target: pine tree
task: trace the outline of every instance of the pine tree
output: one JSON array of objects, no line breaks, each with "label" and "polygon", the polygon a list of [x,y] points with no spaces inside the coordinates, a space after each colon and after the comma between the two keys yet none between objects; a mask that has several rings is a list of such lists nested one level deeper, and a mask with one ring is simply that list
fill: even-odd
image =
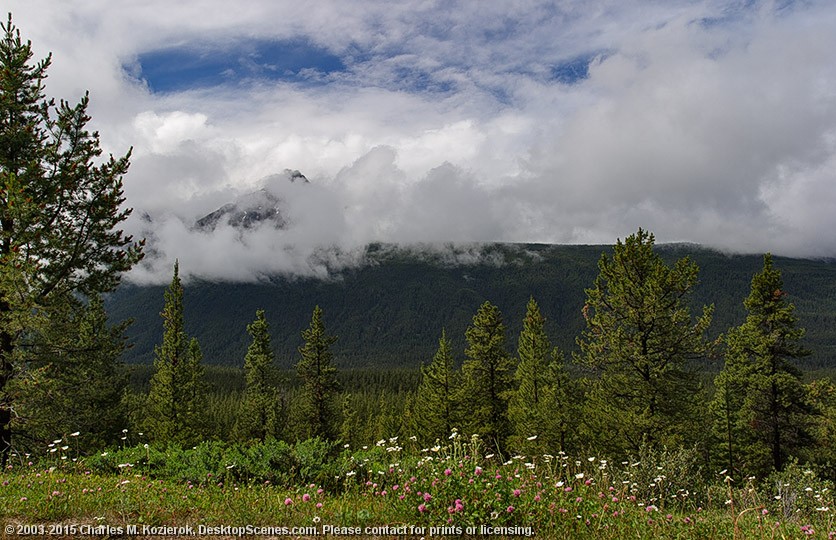
[{"label": "pine tree", "polygon": [[505,328],[499,308],[486,301],[479,308],[466,332],[468,346],[465,351],[466,359],[462,367],[462,375],[463,379],[461,400],[468,412],[465,428],[467,432],[479,434],[488,444],[492,444],[497,450],[503,450],[506,439],[510,434],[510,426],[507,416],[508,397],[511,390],[514,364],[512,359],[505,348]]},{"label": "pine tree", "polygon": [[563,355],[557,348],[553,349],[545,330],[545,321],[535,300],[530,298],[518,342],[518,362],[514,377],[515,386],[509,401],[508,416],[512,426],[513,434],[509,439],[509,446],[528,455],[547,453],[556,449],[564,450],[569,420],[568,415],[569,402],[567,393],[569,380],[563,367]]},{"label": "pine tree", "polygon": [[419,438],[428,443],[448,437],[454,427],[458,427],[459,415],[459,407],[456,391],[459,385],[459,375],[455,370],[452,345],[446,334],[446,330],[442,330],[438,348],[430,364],[421,367],[422,381],[417,391],[413,407],[414,420],[418,431]]},{"label": "pine tree", "polygon": [[[554,383],[550,380],[549,359],[551,344],[545,332],[545,321],[535,300],[530,297],[523,323],[523,327],[518,340],[518,364],[514,375],[515,387],[510,400],[508,413],[514,433],[510,441],[512,447],[528,453],[533,448],[537,447],[542,441],[543,420],[547,416],[546,393]],[[533,444],[526,444],[529,437],[540,437],[540,441]]]},{"label": "pine tree", "polygon": [[617,453],[639,450],[643,444],[679,444],[692,441],[696,434],[689,432],[689,421],[696,413],[697,380],[686,364],[689,360],[701,358],[707,350],[703,334],[710,324],[712,308],[704,307],[702,316],[692,323],[687,301],[697,282],[698,267],[686,257],[669,267],[653,249],[655,236],[640,229],[637,233],[616,244],[612,257],[603,254],[599,262],[599,274],[592,288],[586,290],[587,300],[583,311],[587,326],[578,342],[581,352],[579,360],[595,370],[599,376],[588,395],[585,421],[591,437],[604,449]]},{"label": "pine tree", "polygon": [[320,307],[316,306],[313,312],[311,322],[308,328],[301,333],[305,344],[298,349],[301,357],[296,366],[297,373],[303,383],[303,413],[306,435],[310,437],[318,437],[326,439],[334,439],[338,431],[338,405],[336,401],[339,385],[336,376],[336,369],[332,363],[332,355],[330,348],[336,340],[336,336],[329,336],[326,332]]},{"label": "pine tree", "polygon": [[155,348],[154,372],[147,402],[146,431],[152,440],[164,442],[192,443],[199,439],[201,402],[204,396],[202,379],[203,375],[202,356],[196,339],[189,340],[186,334],[184,322],[183,288],[179,275],[179,262],[175,262],[174,273],[170,286],[164,295],[165,301],[162,315],[164,330],[162,344]]},{"label": "pine tree", "polygon": [[244,361],[246,385],[235,429],[238,440],[256,440],[263,441],[269,436],[278,437],[279,433],[278,423],[281,410],[278,393],[275,383],[277,376],[269,331],[269,325],[266,319],[264,310],[258,310],[254,321],[246,327],[252,339]]},{"label": "pine tree", "polygon": [[129,155],[100,161],[101,151],[98,133],[87,131],[89,98],[86,94],[76,106],[63,101],[57,104],[44,96],[44,80],[52,57],[33,64],[31,43],[23,41],[10,16],[0,35],[0,464],[5,464],[12,444],[11,420],[14,403],[7,386],[18,373],[26,377],[27,366],[39,360],[31,357],[30,339],[43,341],[42,329],[54,315],[68,312],[60,305],[72,303],[78,295],[90,296],[111,290],[118,284],[121,272],[129,270],[142,256],[142,243],[135,243],[117,227],[131,212],[120,208],[123,202],[122,177],[129,167]]},{"label": "pine tree", "polygon": [[183,376],[184,383],[183,392],[183,407],[184,413],[182,430],[183,434],[180,438],[185,444],[194,444],[203,439],[206,432],[206,402],[207,386],[205,380],[205,368],[202,362],[203,356],[198,340],[193,337],[189,341],[185,368]]},{"label": "pine tree", "polygon": [[116,442],[127,421],[122,401],[127,380],[120,368],[120,358],[125,346],[124,330],[127,324],[109,326],[101,297],[95,294],[86,305],[80,303],[66,306],[73,311],[58,318],[63,324],[50,326],[45,341],[50,345],[40,350],[26,377],[20,378],[11,385],[20,399],[16,411],[29,439],[45,443],[62,434],[66,441],[72,432],[74,451],[86,452],[95,450]]},{"label": "pine tree", "polygon": [[801,372],[792,362],[811,353],[800,344],[805,331],[798,327],[793,303],[788,302],[780,271],[774,268],[771,254],[765,254],[763,269],[753,277],[750,294],[743,303],[749,314],[743,324],[729,331],[726,340],[725,367],[715,382],[717,391],[712,408],[718,413],[714,431],[724,443],[724,455],[728,460],[728,469],[764,475],[771,469],[782,470],[788,458],[812,443],[809,431],[813,412],[805,387],[801,381]]}]

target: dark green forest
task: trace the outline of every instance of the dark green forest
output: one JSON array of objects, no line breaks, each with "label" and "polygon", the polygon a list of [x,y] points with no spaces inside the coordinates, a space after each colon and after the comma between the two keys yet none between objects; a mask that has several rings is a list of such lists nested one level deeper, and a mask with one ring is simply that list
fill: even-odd
[{"label": "dark green forest", "polygon": [[[451,246],[422,254],[414,250],[376,245],[367,247],[364,266],[339,271],[329,280],[278,276],[259,283],[214,283],[192,280],[185,285],[186,329],[201,342],[206,363],[241,367],[248,342],[245,327],[257,309],[264,309],[270,322],[277,364],[286,369],[294,365],[300,334],[314,305],[320,305],[327,315],[330,329],[340,338],[333,346],[336,365],[342,368],[406,367],[415,368],[432,357],[441,327],[446,328],[457,354],[464,350],[464,332],[474,312],[486,299],[496,304],[509,321],[521,321],[529,296],[536,298],[547,317],[546,328],[554,343],[566,352],[576,349],[575,340],[583,327],[584,290],[590,286],[597,273],[597,262],[602,253],[611,253],[612,246],[517,244],[481,245],[478,263],[451,265],[445,255],[467,248]],[[814,353],[801,361],[808,368],[825,368],[836,364],[836,261],[775,257],[802,326],[807,329],[806,342]],[[657,245],[660,257],[669,262],[687,255],[699,265],[699,281],[690,300],[693,306],[716,305],[709,335],[713,337],[742,322],[745,315],[742,300],[748,292],[751,277],[762,265],[761,255],[731,255],[693,245]],[[153,348],[159,341],[164,286],[140,286],[124,283],[105,299],[111,320],[134,320],[127,332],[131,346],[124,355],[127,363],[151,363]]]}]

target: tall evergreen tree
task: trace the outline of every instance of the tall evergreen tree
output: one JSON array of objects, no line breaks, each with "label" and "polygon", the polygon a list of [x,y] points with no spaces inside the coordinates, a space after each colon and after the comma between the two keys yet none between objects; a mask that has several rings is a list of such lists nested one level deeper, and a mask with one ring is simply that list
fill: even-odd
[{"label": "tall evergreen tree", "polygon": [[29,347],[28,340],[44,339],[39,331],[56,316],[68,312],[60,306],[72,302],[78,294],[90,296],[111,290],[118,284],[121,272],[129,270],[142,256],[142,243],[135,243],[117,227],[131,212],[120,208],[123,202],[122,177],[129,167],[129,155],[98,162],[102,153],[98,133],[88,131],[87,94],[76,106],[63,101],[57,104],[44,96],[44,83],[51,56],[34,64],[31,43],[23,41],[10,16],[0,35],[0,463],[5,464],[12,444],[11,422],[14,405],[8,386],[17,374],[25,375],[33,359],[30,353],[43,349]]},{"label": "tall evergreen tree", "polygon": [[716,395],[712,408],[716,413],[715,431],[723,443],[723,450],[730,470],[743,469],[748,473],[766,475],[770,469],[781,470],[789,457],[812,442],[809,432],[813,410],[810,405],[806,389],[801,381],[801,372],[792,362],[811,353],[800,344],[805,331],[799,327],[794,305],[788,301],[780,271],[774,268],[771,254],[765,254],[763,269],[753,277],[750,294],[744,302],[748,315],[744,324],[729,331],[726,340],[727,349],[724,369],[715,381]]},{"label": "tall evergreen tree", "polygon": [[164,295],[165,302],[162,314],[164,331],[162,344],[155,348],[154,373],[152,377],[146,410],[146,431],[151,439],[164,442],[193,443],[199,438],[201,402],[203,398],[202,379],[203,375],[202,356],[196,339],[189,340],[186,334],[184,322],[183,288],[179,275],[179,262],[175,262],[173,279]]},{"label": "tall evergreen tree", "polygon": [[[543,441],[544,420],[550,412],[546,400],[546,393],[553,385],[549,368],[549,357],[551,350],[551,343],[545,331],[545,319],[542,315],[536,302],[532,296],[528,302],[522,330],[518,340],[518,364],[514,375],[515,387],[510,399],[508,415],[512,425],[513,433],[510,442],[512,447],[525,452],[539,446]],[[528,445],[528,437],[538,436],[539,440]]]},{"label": "tall evergreen tree", "polygon": [[269,331],[269,325],[266,319],[264,310],[258,310],[254,321],[246,327],[252,339],[244,361],[244,366],[246,385],[235,429],[237,437],[242,440],[249,440],[253,439],[263,441],[269,436],[279,437],[279,417],[281,413],[281,403],[275,383],[277,376]]},{"label": "tall evergreen tree", "polygon": [[563,355],[557,348],[553,349],[545,330],[545,321],[535,300],[530,298],[518,342],[518,364],[514,376],[515,387],[510,397],[508,415],[514,432],[508,442],[513,449],[529,454],[542,453],[565,449],[569,420],[570,405],[568,395],[569,378],[563,366]]},{"label": "tall evergreen tree", "polygon": [[187,352],[186,363],[183,375],[184,385],[182,394],[184,402],[183,407],[184,412],[182,429],[183,435],[179,438],[184,442],[190,444],[196,443],[203,439],[207,430],[206,421],[207,385],[205,379],[205,368],[203,364],[203,355],[198,340],[193,337],[189,339]]},{"label": "tall evergreen tree", "polygon": [[467,432],[477,433],[499,450],[503,450],[507,438],[510,434],[510,426],[507,415],[508,398],[512,385],[514,362],[505,348],[505,328],[500,311],[496,306],[486,301],[479,308],[466,332],[468,346],[465,351],[466,359],[462,367],[462,375],[463,379],[461,400],[469,413],[465,419]]},{"label": "tall evergreen tree", "polygon": [[428,443],[438,439],[444,439],[450,435],[453,427],[458,427],[459,417],[459,406],[457,392],[459,385],[459,374],[455,370],[451,341],[447,338],[446,330],[442,330],[438,348],[431,363],[421,367],[422,379],[413,404],[414,421],[421,439]]},{"label": "tall evergreen tree", "polygon": [[583,311],[587,326],[578,342],[581,350],[580,360],[595,370],[599,376],[588,395],[585,419],[590,435],[601,447],[617,453],[638,450],[642,444],[674,444],[692,441],[695,434],[689,432],[689,421],[695,413],[695,397],[698,390],[697,380],[686,364],[689,360],[703,357],[706,349],[704,334],[711,321],[712,308],[704,307],[702,316],[692,322],[687,301],[697,282],[698,267],[686,257],[669,267],[653,249],[655,236],[640,229],[637,233],[617,242],[611,258],[604,253],[599,262],[599,274],[592,289],[586,289],[587,299]]},{"label": "tall evergreen tree", "polygon": [[306,435],[310,437],[320,437],[326,439],[334,439],[338,432],[338,404],[336,400],[339,389],[339,384],[336,377],[336,369],[332,363],[332,355],[330,348],[338,337],[327,335],[321,308],[317,305],[314,309],[309,327],[301,333],[305,344],[298,349],[301,357],[296,366],[297,373],[303,383],[303,413]]}]

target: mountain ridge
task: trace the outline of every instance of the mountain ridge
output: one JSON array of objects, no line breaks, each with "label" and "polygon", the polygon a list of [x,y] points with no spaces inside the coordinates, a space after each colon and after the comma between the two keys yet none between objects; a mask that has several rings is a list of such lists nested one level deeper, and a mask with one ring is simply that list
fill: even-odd
[{"label": "mountain ridge", "polygon": [[[309,277],[274,276],[257,283],[218,283],[194,279],[185,284],[186,331],[200,340],[207,363],[241,366],[249,339],[245,330],[258,308],[266,310],[279,366],[292,367],[297,359],[296,348],[302,343],[300,333],[308,324],[314,305],[322,306],[329,332],[341,337],[333,347],[337,364],[346,367],[414,367],[431,359],[443,327],[453,340],[457,358],[463,357],[465,330],[479,305],[488,299],[501,309],[506,323],[509,351],[515,347],[526,302],[533,295],[547,318],[547,330],[554,344],[570,353],[583,326],[584,289],[592,287],[601,253],[612,251],[609,245],[489,244],[422,249],[372,243],[365,250],[363,264],[342,269],[326,280]],[[762,255],[735,255],[688,244],[659,244],[656,251],[669,262],[687,255],[700,266],[700,281],[692,300],[692,315],[705,304],[715,304],[714,320],[710,333],[713,338],[745,318],[742,302],[748,293],[752,276],[762,267]],[[786,290],[797,307],[801,327],[808,328],[807,344],[815,353],[809,361],[820,365],[836,365],[836,261],[775,257],[775,266],[783,272]],[[162,333],[161,311],[165,286],[142,286],[125,283],[107,298],[106,305],[113,320],[135,319],[127,334],[133,346],[124,357],[130,363],[150,363]]]}]

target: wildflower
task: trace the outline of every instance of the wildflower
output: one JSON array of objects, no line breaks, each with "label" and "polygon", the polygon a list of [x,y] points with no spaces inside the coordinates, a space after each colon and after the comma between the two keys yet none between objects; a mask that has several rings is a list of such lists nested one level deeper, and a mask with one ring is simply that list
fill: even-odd
[{"label": "wildflower", "polygon": [[516,497],[520,497],[521,493],[521,490],[517,489],[516,488],[513,492],[513,496]]},{"label": "wildflower", "polygon": [[311,496],[307,493],[306,493],[302,496],[302,500],[305,502],[311,501],[310,500]]},{"label": "wildflower", "polygon": [[324,503],[319,502],[316,504],[316,508],[318,509],[322,508],[323,504]]},{"label": "wildflower", "polygon": [[452,470],[448,468],[447,467],[444,471],[444,475],[446,476],[450,476],[452,474]]},{"label": "wildflower", "polygon": [[474,472],[475,475],[477,476],[481,475],[483,471],[481,467],[477,466],[476,465]]},{"label": "wildflower", "polygon": [[513,513],[515,509],[514,506],[509,505],[506,510],[507,513]]},{"label": "wildflower", "polygon": [[284,500],[284,505],[286,506],[290,506],[292,503],[293,505],[293,498],[292,500],[289,496],[288,498]]},{"label": "wildflower", "polygon": [[658,511],[658,508],[654,505],[648,505],[645,510],[648,512]]},{"label": "wildflower", "polygon": [[423,504],[419,504],[417,508],[420,513],[424,513],[426,511],[426,507],[425,504],[421,503]]},{"label": "wildflower", "polygon": [[314,516],[313,521],[315,523],[319,523],[321,520],[322,519],[318,516]]},{"label": "wildflower", "polygon": [[77,431],[70,434],[71,437],[76,437],[80,435],[80,433],[81,432]]},{"label": "wildflower", "polygon": [[533,441],[537,439],[537,435],[534,435],[527,438],[528,441]]},{"label": "wildflower", "polygon": [[432,498],[431,494],[427,493],[423,493],[423,498],[425,502],[429,502]]}]

